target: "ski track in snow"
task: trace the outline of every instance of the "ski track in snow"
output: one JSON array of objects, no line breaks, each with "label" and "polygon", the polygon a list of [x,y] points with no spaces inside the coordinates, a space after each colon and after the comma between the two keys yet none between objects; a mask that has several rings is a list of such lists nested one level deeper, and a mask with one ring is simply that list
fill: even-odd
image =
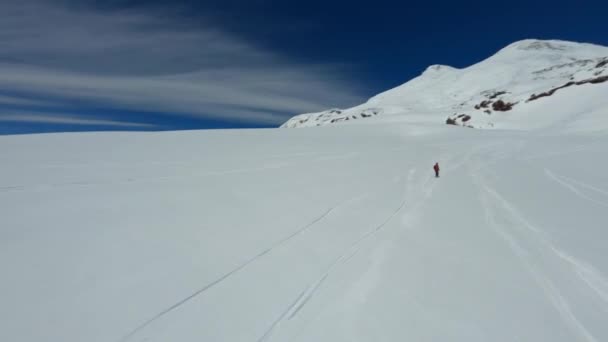
[{"label": "ski track in snow", "polygon": [[416,169],[412,169],[409,173],[405,193],[400,204],[397,209],[378,225],[374,228],[366,232],[350,245],[339,257],[334,260],[320,277],[309,285],[297,296],[296,300],[289,305],[269,327],[256,342],[263,342],[268,341],[277,330],[285,319],[292,320],[298,313],[309,301],[327,278],[340,266],[344,264],[356,254],[361,249],[363,244],[379,232],[405,207],[407,200],[407,194],[413,180],[413,175]]},{"label": "ski track in snow", "polygon": [[131,331],[120,340],[122,342],[128,341],[137,333],[164,316],[208,290],[232,276],[265,255],[271,252],[271,251],[284,245],[297,236],[304,233],[316,224],[324,219],[338,208],[366,197],[369,195],[367,194],[363,194],[341,202],[341,203],[329,209],[312,221],[274,244],[270,247],[260,252],[247,260],[217,279],[208,284],[191,294],[155,315],[138,326]]},{"label": "ski track in snow", "polygon": [[540,154],[517,158],[524,161],[528,161],[548,158],[564,156],[570,154],[586,151],[588,151],[600,145],[596,142],[575,147],[564,150],[549,153],[545,152]]},{"label": "ski track in snow", "polygon": [[400,206],[387,218],[379,225],[366,233],[354,242],[351,246],[347,248],[345,252],[332,262],[326,271],[313,283],[304,290],[295,302],[288,306],[257,341],[260,342],[267,341],[280,326],[285,317],[289,316],[291,320],[304,306],[312,297],[322,284],[334,271],[338,267],[343,264],[355,254],[361,248],[363,243],[380,231],[386,224],[392,220],[405,205],[405,201],[404,199]]},{"label": "ski track in snow", "polygon": [[[280,325],[290,311],[289,319],[293,318],[297,313],[310,299],[314,293],[320,286],[338,266],[344,264],[359,252],[364,242],[376,235],[398,214],[405,208],[407,203],[412,203],[401,216],[406,219],[422,207],[431,197],[434,189],[438,183],[430,171],[419,184],[421,197],[411,197],[416,182],[414,180],[417,170],[414,168],[409,170],[407,178],[407,183],[400,206],[379,225],[374,229],[369,231],[358,240],[343,254],[331,264],[327,271],[321,276],[319,280],[302,292],[306,296],[300,295],[294,304],[287,308],[273,324],[257,342],[264,342],[268,340]],[[447,174],[465,165],[477,151],[469,151],[461,157],[457,156],[446,157],[446,154],[440,157],[448,166],[444,170]],[[296,335],[296,337],[302,334],[305,330],[306,326],[316,319],[308,319],[308,323],[301,327]],[[457,163],[450,162],[459,159]]]},{"label": "ski track in snow", "polygon": [[605,202],[594,199],[586,194],[580,190],[580,187],[588,189],[604,195],[608,195],[608,192],[603,190],[569,178],[563,176],[559,176],[547,169],[545,169],[545,173],[548,177],[548,178],[564,187],[572,192],[581,198],[602,206],[608,207],[608,202]]},{"label": "ski track in snow", "polygon": [[[401,202],[398,208],[377,226],[373,229],[364,234],[351,245],[346,251],[333,261],[325,272],[315,281],[304,289],[293,303],[286,308],[257,341],[262,342],[268,341],[277,330],[286,317],[289,320],[295,317],[297,314],[313,296],[327,278],[340,266],[344,264],[359,252],[365,242],[377,235],[387,224],[405,208],[408,202],[415,203],[402,216],[407,216],[421,207],[430,197],[437,182],[429,183],[436,178],[429,173],[421,184],[422,197],[417,199],[410,198],[410,194],[415,184],[414,177],[416,173],[415,167],[408,172],[407,183]],[[448,172],[463,166],[466,162],[472,156],[474,152],[469,152],[463,157],[460,162],[445,169]],[[443,155],[442,159],[447,160],[452,160],[458,157],[446,158]]]},{"label": "ski track in snow", "polygon": [[604,195],[608,196],[608,191],[597,187],[595,187],[577,180],[561,175],[558,177],[562,177],[560,178],[565,179],[573,183],[580,185],[580,186],[599,193]]},{"label": "ski track in snow", "polygon": [[557,249],[552,245],[551,248],[555,254],[573,266],[580,279],[586,283],[601,299],[604,303],[604,308],[607,313],[608,311],[608,279],[602,275],[600,271],[586,262],[577,259],[561,250]]},{"label": "ski track in snow", "polygon": [[[567,261],[569,265],[574,266],[576,272],[585,285],[595,293],[600,299],[605,300],[606,294],[604,290],[606,286],[605,280],[592,266],[588,266],[570,256],[550,242],[543,231],[530,223],[505,199],[496,191],[484,183],[477,174],[474,181],[480,189],[480,199],[486,215],[486,220],[490,225],[507,244],[524,265],[567,325],[579,336],[590,342],[597,342],[596,338],[587,329],[576,315],[567,299],[561,292],[559,288],[549,275],[544,273],[536,264],[543,261],[542,255],[543,251],[550,251],[558,260]],[[493,198],[495,203],[501,207],[503,213],[512,221],[511,225],[499,224],[489,199],[489,195]],[[517,234],[515,230],[519,230],[521,235],[521,228],[515,227],[522,227],[529,232],[526,241],[516,238]],[[538,245],[533,249],[525,248],[526,244]]]}]

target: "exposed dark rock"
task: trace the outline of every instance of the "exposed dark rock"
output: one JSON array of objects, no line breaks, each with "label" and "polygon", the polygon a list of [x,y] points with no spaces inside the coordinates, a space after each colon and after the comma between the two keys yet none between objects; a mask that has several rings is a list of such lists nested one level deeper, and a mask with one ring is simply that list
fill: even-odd
[{"label": "exposed dark rock", "polygon": [[534,94],[534,92],[526,102],[528,102],[536,100],[540,98],[550,96],[557,90],[559,89],[555,88],[547,92],[545,92],[538,94]]},{"label": "exposed dark rock", "polygon": [[563,85],[549,90],[549,91],[538,94],[532,94],[526,102],[534,101],[536,99],[553,95],[557,90],[561,89],[575,85],[580,85],[589,83],[592,84],[597,84],[602,83],[608,81],[608,75],[604,75],[606,76],[601,76],[576,82],[571,81]]},{"label": "exposed dark rock", "polygon": [[487,97],[490,99],[494,99],[501,95],[503,95],[507,93],[506,91],[499,91],[494,93]]},{"label": "exposed dark rock", "polygon": [[599,62],[596,66],[596,68],[600,68],[604,66],[608,65],[608,58],[604,59],[604,60]]},{"label": "exposed dark rock", "polygon": [[469,127],[471,126],[465,125],[465,123],[468,122],[471,118],[472,117],[466,114],[460,114],[454,113],[454,114],[447,118],[446,120],[446,124],[451,125],[455,125]]},{"label": "exposed dark rock", "polygon": [[573,85],[577,83],[575,82],[571,81],[563,85],[552,89],[546,92],[545,92],[538,94],[532,94],[528,100],[527,101],[527,102],[535,100],[542,97],[545,97],[553,95],[557,90],[565,88]]},{"label": "exposed dark rock", "polygon": [[478,109],[484,108],[488,108],[492,103],[492,101],[486,100],[483,101],[477,105],[475,105],[475,109],[480,110]]},{"label": "exposed dark rock", "polygon": [[516,103],[513,103],[505,102],[502,100],[498,100],[492,104],[492,109],[495,111],[510,111]]},{"label": "exposed dark rock", "polygon": [[370,108],[363,110],[360,114],[361,117],[366,118],[376,115],[377,115],[382,112],[382,110],[378,108]]},{"label": "exposed dark rock", "polygon": [[[598,84],[601,83],[608,81],[608,75],[604,75],[606,76],[602,76],[592,79],[586,81],[589,81],[584,83]],[[579,84],[585,84],[583,83],[576,83]]]}]

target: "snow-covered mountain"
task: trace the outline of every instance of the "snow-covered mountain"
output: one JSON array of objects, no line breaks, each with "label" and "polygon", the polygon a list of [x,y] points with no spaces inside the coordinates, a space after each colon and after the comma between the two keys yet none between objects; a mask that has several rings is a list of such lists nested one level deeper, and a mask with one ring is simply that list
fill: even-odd
[{"label": "snow-covered mountain", "polygon": [[358,121],[396,121],[414,123],[447,123],[478,128],[506,128],[527,129],[551,126],[563,122],[570,123],[565,128],[576,129],[588,122],[604,125],[597,129],[606,128],[603,118],[608,115],[608,59],[608,47],[595,45],[554,40],[524,40],[509,45],[488,59],[464,69],[457,69],[442,65],[432,65],[418,77],[402,85],[373,97],[364,104],[348,109],[333,109],[322,112],[298,115],[286,122],[282,127],[306,127]]}]

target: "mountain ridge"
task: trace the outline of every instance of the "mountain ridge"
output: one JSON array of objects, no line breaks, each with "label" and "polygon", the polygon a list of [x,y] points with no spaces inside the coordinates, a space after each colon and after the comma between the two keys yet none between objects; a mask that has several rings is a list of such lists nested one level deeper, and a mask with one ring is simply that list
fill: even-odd
[{"label": "mountain ridge", "polygon": [[[280,127],[287,128],[322,126],[355,122],[360,123],[362,118],[366,122],[393,120],[412,123],[449,124],[477,128],[525,129],[551,127],[557,122],[562,122],[573,112],[564,110],[564,103],[594,102],[592,121],[598,121],[596,110],[600,110],[603,116],[608,103],[601,95],[608,90],[605,77],[608,73],[608,47],[593,44],[554,40],[525,39],[508,45],[483,61],[461,69],[439,64],[430,66],[420,75],[401,85],[371,97],[366,103],[347,109],[332,109],[316,113],[299,114],[286,122]],[[531,101],[540,100],[538,94],[547,94],[540,105],[528,105]],[[584,86],[585,93],[572,92],[573,86]],[[541,113],[545,112],[556,113],[551,117]],[[608,122],[601,125],[602,129],[608,129]],[[555,87],[561,90],[551,92]],[[600,128],[596,125],[587,128]]]}]

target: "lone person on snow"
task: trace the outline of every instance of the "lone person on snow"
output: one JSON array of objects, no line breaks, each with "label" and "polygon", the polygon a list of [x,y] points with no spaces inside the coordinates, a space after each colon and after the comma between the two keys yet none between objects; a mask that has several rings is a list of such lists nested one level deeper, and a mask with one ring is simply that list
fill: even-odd
[{"label": "lone person on snow", "polygon": [[439,176],[439,172],[440,170],[438,162],[436,162],[433,168],[435,172],[436,178],[440,177]]}]

